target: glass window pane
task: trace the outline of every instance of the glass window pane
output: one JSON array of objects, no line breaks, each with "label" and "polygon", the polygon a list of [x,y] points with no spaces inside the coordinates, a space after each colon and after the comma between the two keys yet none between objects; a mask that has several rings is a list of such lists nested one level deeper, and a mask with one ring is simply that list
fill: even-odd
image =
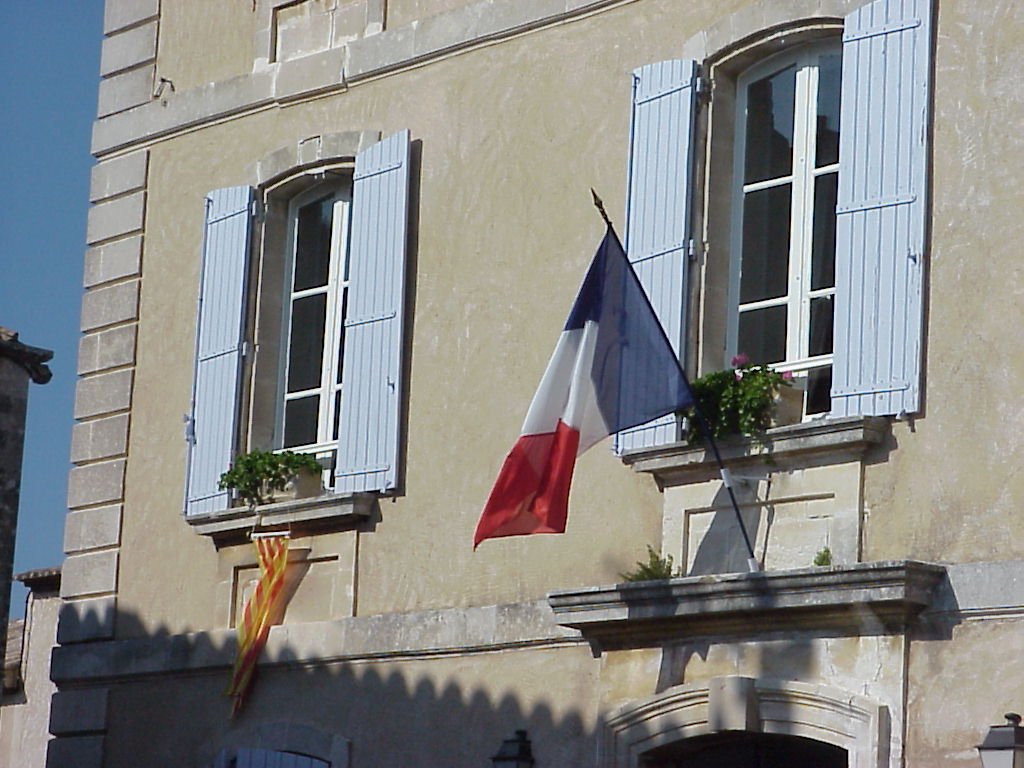
[{"label": "glass window pane", "polygon": [[746,183],[787,176],[792,172],[796,67],[792,65],[781,71],[750,84],[747,89],[744,178]]},{"label": "glass window pane", "polygon": [[806,403],[806,415],[829,412],[831,407],[830,394],[832,379],[832,368],[828,367],[808,371],[808,385]]},{"label": "glass window pane", "polygon": [[741,268],[740,302],[744,303],[788,295],[788,263],[790,243],[791,184],[785,184],[780,186],[749,193],[744,196],[742,257]]},{"label": "glass window pane", "polygon": [[344,349],[346,332],[345,327],[345,321],[347,317],[348,289],[344,289],[342,295],[342,311],[341,315],[342,319],[341,326],[338,330],[338,336],[339,340],[338,347],[336,382],[340,384],[343,380]]},{"label": "glass window pane", "polygon": [[809,356],[830,354],[833,350],[833,296],[813,298],[810,303],[810,323]]},{"label": "glass window pane", "polygon": [[818,81],[816,149],[816,168],[837,163],[839,159],[839,127],[841,76],[841,54],[837,52],[821,56],[819,60]]},{"label": "glass window pane", "polygon": [[285,405],[284,448],[313,444],[317,442],[317,429],[319,410],[319,395],[312,396],[286,401]]},{"label": "glass window pane", "polygon": [[340,419],[341,397],[342,395],[341,390],[335,391],[334,400],[334,409],[332,435],[332,440],[338,440],[340,432]]},{"label": "glass window pane", "polygon": [[815,178],[815,188],[811,277],[811,290],[833,287],[835,282],[836,216],[838,173],[829,173]]},{"label": "glass window pane", "polygon": [[325,285],[328,281],[333,210],[333,197],[327,197],[299,208],[297,215],[297,227],[293,290],[298,291]]},{"label": "glass window pane", "polygon": [[323,354],[327,298],[325,294],[317,294],[292,301],[291,331],[287,385],[287,392],[295,392],[319,387]]},{"label": "glass window pane", "polygon": [[738,342],[737,353],[746,354],[754,364],[776,363],[785,360],[786,352],[787,311],[785,306],[776,306],[741,313],[739,317]]}]

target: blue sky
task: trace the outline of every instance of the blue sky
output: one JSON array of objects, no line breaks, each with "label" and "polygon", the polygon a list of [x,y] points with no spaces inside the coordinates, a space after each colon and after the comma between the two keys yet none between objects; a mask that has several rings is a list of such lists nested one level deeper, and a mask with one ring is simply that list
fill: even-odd
[{"label": "blue sky", "polygon": [[[44,386],[31,385],[15,563],[15,572],[61,564],[67,482],[90,168],[89,142],[97,95],[103,0],[44,2],[37,0],[0,0],[0,179],[0,324],[19,332],[24,343],[54,350],[53,380]],[[24,614],[24,591],[17,585],[12,598],[12,617]]]}]

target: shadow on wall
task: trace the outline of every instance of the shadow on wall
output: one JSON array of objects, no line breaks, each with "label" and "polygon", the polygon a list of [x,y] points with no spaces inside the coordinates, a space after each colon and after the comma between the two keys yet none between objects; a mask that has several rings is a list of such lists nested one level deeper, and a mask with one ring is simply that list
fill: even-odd
[{"label": "shadow on wall", "polygon": [[[230,700],[225,694],[235,650],[235,632],[172,634],[162,628],[146,634],[136,614],[121,611],[116,618],[119,634],[132,639],[56,647],[50,669],[58,687],[109,686],[108,722],[104,750],[105,766],[182,765],[210,768],[223,749],[252,748],[291,750],[284,734],[306,734],[306,748],[297,750],[321,759],[331,759],[330,743],[345,742],[353,765],[398,766],[490,766],[490,759],[517,729],[526,729],[539,765],[591,766],[595,759],[596,684],[599,662],[592,659],[586,644],[544,648],[512,648],[494,652],[379,653],[375,658],[329,658],[331,653],[345,653],[345,621],[275,627],[261,661],[253,691],[244,710],[232,721]],[[107,617],[85,615],[82,624],[100,625]],[[288,634],[300,627],[302,638],[294,643]],[[398,646],[412,638],[396,638]]]}]

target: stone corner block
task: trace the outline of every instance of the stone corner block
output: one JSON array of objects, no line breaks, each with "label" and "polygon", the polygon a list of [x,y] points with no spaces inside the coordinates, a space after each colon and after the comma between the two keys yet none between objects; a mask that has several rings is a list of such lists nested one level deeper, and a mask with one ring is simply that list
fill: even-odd
[{"label": "stone corner block", "polygon": [[135,360],[136,329],[135,324],[88,334],[81,338],[79,348],[78,374],[85,374],[132,364]]},{"label": "stone corner block", "polygon": [[150,102],[153,98],[155,65],[150,64],[105,78],[100,80],[97,111],[98,119]]},{"label": "stone corner block", "polygon": [[125,467],[125,459],[114,460],[72,468],[69,474],[68,489],[68,507],[72,509],[108,502],[120,501],[123,495]]},{"label": "stone corner block", "polygon": [[50,717],[50,733],[55,736],[102,732],[106,730],[108,717],[108,695],[109,689],[105,688],[57,691],[51,698]]},{"label": "stone corner block", "polygon": [[104,735],[91,735],[91,736],[61,737],[50,740],[47,745],[46,768],[102,768],[104,752]]},{"label": "stone corner block", "polygon": [[122,414],[91,421],[78,423],[73,426],[71,445],[71,462],[77,463],[122,456],[126,454],[129,424],[128,414]]},{"label": "stone corner block", "polygon": [[104,550],[96,552],[74,554],[67,557],[64,562],[61,577],[61,598],[81,597],[115,592],[117,588],[118,564],[118,550]]},{"label": "stone corner block", "polygon": [[148,19],[158,17],[160,12],[160,0],[107,0],[105,7],[103,31],[105,35],[109,35],[120,30],[137,24]]},{"label": "stone corner block", "polygon": [[62,645],[101,640],[113,639],[116,610],[116,596],[106,597],[62,602],[59,614],[57,633],[57,642]]},{"label": "stone corner block", "polygon": [[101,52],[100,75],[104,77],[152,61],[156,58],[158,25],[155,19],[147,23],[110,35],[103,40]]},{"label": "stone corner block", "polygon": [[85,256],[84,287],[88,288],[106,282],[126,277],[141,275],[142,244],[143,240],[142,234],[133,236],[88,249]]},{"label": "stone corner block", "polygon": [[72,554],[106,547],[117,546],[120,542],[122,511],[121,504],[68,512],[66,516],[63,547],[66,554]]},{"label": "stone corner block", "polygon": [[90,194],[90,202],[96,202],[146,187],[149,153],[146,149],[120,157],[101,161],[94,165],[91,173]]},{"label": "stone corner block", "polygon": [[77,420],[130,409],[134,373],[131,368],[78,379],[73,414]]},{"label": "stone corner block", "polygon": [[87,331],[131,320],[138,320],[139,280],[132,281],[108,287],[90,289],[83,295],[81,314],[81,330]]},{"label": "stone corner block", "polygon": [[94,205],[88,211],[86,236],[88,244],[95,244],[118,237],[133,234],[142,230],[144,226],[145,204],[146,195],[143,190]]}]

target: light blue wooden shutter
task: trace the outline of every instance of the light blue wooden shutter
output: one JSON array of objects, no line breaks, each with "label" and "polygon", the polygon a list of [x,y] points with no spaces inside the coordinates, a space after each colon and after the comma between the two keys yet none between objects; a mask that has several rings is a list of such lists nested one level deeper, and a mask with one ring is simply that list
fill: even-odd
[{"label": "light blue wooden shutter", "polygon": [[335,492],[392,491],[399,482],[401,386],[410,149],[409,131],[403,131],[379,142],[357,155],[354,179],[352,225],[349,260],[349,295],[346,321],[340,433],[335,478]]},{"label": "light blue wooden shutter", "polygon": [[[628,182],[626,245],[627,253],[677,354],[684,360],[686,335],[688,262],[691,249],[692,186],[697,79],[697,65],[693,60],[672,60],[648,65],[634,71],[632,117]],[[616,435],[616,450],[621,453],[678,441],[680,437],[678,419],[672,414]],[[623,379],[621,385],[627,397],[632,382]]]},{"label": "light blue wooden shutter", "polygon": [[202,258],[196,353],[192,403],[188,432],[189,444],[187,464],[186,513],[190,515],[211,513],[226,509],[230,502],[229,492],[217,490],[218,478],[227,470],[235,449],[241,369],[246,289],[251,230],[253,193],[250,187],[234,187],[212,191],[207,198],[205,232]]},{"label": "light blue wooden shutter", "polygon": [[932,28],[932,0],[876,0],[846,17],[844,28],[839,187],[837,213],[836,300],[832,412],[835,416],[913,413],[919,411],[922,350],[922,284],[927,218],[928,153]]}]

